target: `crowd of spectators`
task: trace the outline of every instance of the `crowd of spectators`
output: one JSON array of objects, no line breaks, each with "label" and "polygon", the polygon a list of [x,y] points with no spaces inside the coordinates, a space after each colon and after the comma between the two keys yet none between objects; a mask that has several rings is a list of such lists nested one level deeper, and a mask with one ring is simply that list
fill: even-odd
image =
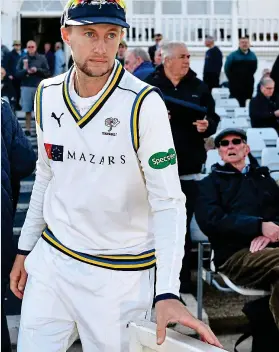
[{"label": "crowd of spectators", "polygon": [[[214,142],[224,163],[214,165],[211,174],[200,182],[200,175],[207,156],[205,144],[206,139],[216,133],[220,117],[215,111],[215,102],[211,93],[211,89],[220,87],[220,76],[223,64],[223,56],[221,50],[215,45],[213,37],[207,37],[205,44],[207,48],[202,81],[191,68],[191,55],[185,43],[165,42],[161,34],[155,34],[155,44],[147,50],[140,48],[129,49],[125,40],[120,43],[117,58],[129,72],[147,83],[159,88],[164,98],[169,114],[170,124],[176,150],[181,187],[186,196],[187,220],[187,234],[185,244],[185,253],[180,277],[181,281],[180,293],[192,292],[191,281],[191,252],[192,248],[190,226],[194,211],[201,230],[208,236],[213,248],[215,265],[233,280],[236,284],[267,289],[271,288],[270,308],[279,329],[279,272],[278,253],[279,231],[279,188],[271,177],[267,168],[260,167],[251,154],[245,132],[238,129],[227,130],[218,134]],[[36,41],[28,41],[25,52],[21,50],[21,43],[14,40],[12,52],[2,45],[1,70],[1,86],[2,96],[7,97],[14,110],[22,109],[26,114],[26,135],[31,136],[31,116],[36,89],[43,78],[63,73],[66,68],[65,57],[61,43],[55,43],[55,53],[51,49],[51,43],[44,43],[44,54],[38,54]],[[272,127],[279,133],[279,54],[271,70],[265,70],[257,89],[257,95],[253,97],[254,87],[254,75],[257,69],[258,61],[255,53],[251,51],[249,39],[244,37],[239,39],[239,48],[227,56],[224,67],[231,98],[237,99],[241,107],[245,107],[250,99],[249,112],[252,127]],[[71,57],[67,67],[73,64]],[[246,163],[248,156],[251,163]]]}]

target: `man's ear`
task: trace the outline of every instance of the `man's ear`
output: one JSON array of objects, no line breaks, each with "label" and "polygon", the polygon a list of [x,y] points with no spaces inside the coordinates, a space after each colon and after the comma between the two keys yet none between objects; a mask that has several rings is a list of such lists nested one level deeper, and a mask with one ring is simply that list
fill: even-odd
[{"label": "man's ear", "polygon": [[246,157],[250,152],[250,146],[248,145],[246,145]]},{"label": "man's ear", "polygon": [[70,46],[70,37],[69,39],[71,28],[69,27],[61,27],[60,32],[61,30],[61,37],[64,43],[65,43]]}]

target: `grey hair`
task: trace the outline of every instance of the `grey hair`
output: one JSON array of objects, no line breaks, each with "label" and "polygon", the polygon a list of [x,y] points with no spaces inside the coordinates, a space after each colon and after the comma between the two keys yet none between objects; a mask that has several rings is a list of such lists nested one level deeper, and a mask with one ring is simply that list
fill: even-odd
[{"label": "grey hair", "polygon": [[149,54],[143,49],[141,48],[135,48],[128,51],[132,53],[133,53],[136,58],[139,57],[144,61],[151,61]]},{"label": "grey hair", "polygon": [[207,41],[214,42],[214,40],[215,40],[213,36],[206,36],[206,38],[205,38]]},{"label": "grey hair", "polygon": [[163,43],[163,45],[161,47],[162,63],[164,64],[166,58],[171,57],[173,54],[174,49],[178,47],[183,47],[187,49],[187,47],[185,43],[183,42],[170,42],[166,43]]},{"label": "grey hair", "polygon": [[268,77],[263,77],[260,82],[260,86],[262,87],[262,86],[266,87],[265,86],[270,83],[274,83],[274,80],[272,78]]}]

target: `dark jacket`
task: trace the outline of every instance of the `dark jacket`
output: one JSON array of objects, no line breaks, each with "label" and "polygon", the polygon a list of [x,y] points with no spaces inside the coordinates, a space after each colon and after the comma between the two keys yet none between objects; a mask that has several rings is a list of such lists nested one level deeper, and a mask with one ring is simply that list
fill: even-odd
[{"label": "dark jacket", "polygon": [[148,50],[149,55],[152,62],[153,63],[154,63],[155,53],[157,49],[158,48],[156,44],[154,45],[149,47]]},{"label": "dark jacket", "polygon": [[151,62],[147,61],[145,61],[137,67],[135,71],[134,70],[133,75],[141,80],[144,80],[148,77],[147,76],[154,72],[154,67]]},{"label": "dark jacket", "polygon": [[252,97],[254,85],[254,75],[257,69],[257,57],[250,49],[246,55],[239,49],[230,54],[227,58],[225,65],[225,72],[228,78],[229,82],[230,92],[233,97],[243,96],[248,98]]},{"label": "dark jacket", "polygon": [[22,53],[18,53],[14,48],[12,51],[7,54],[7,58],[6,67],[7,76],[13,76],[14,78],[16,77],[17,65],[19,61],[22,56]]},{"label": "dark jacket", "polygon": [[263,127],[271,127],[275,129],[279,136],[279,117],[277,118],[274,113],[274,111],[279,110],[279,96],[273,97],[269,99],[264,96],[262,92],[259,92],[256,97],[252,98],[250,102],[249,109],[249,114],[251,119],[251,123],[252,127],[262,128]]},{"label": "dark jacket", "polygon": [[278,55],[272,68],[271,75],[270,73],[271,78],[275,81],[275,91],[278,95],[279,93],[279,55]]},{"label": "dark jacket", "polygon": [[215,46],[212,48],[208,49],[205,55],[204,74],[209,73],[214,73],[220,75],[222,67],[223,61],[222,63],[223,57],[222,53],[220,50],[217,46]]},{"label": "dark jacket", "polygon": [[251,164],[250,169],[245,175],[229,164],[222,166],[215,164],[212,168],[212,173],[201,181],[199,183],[199,193],[196,205],[195,213],[197,222],[201,229],[209,238],[215,253],[214,258],[215,265],[219,267],[232,255],[236,252],[244,248],[249,248],[252,240],[257,237],[262,235],[262,221],[268,221],[279,222],[279,188],[275,181],[271,178],[268,168]]},{"label": "dark jacket", "polygon": [[11,80],[6,76],[5,77],[1,82],[1,97],[6,97],[9,99],[9,103],[14,106],[15,106],[16,100],[16,93],[13,85]]},{"label": "dark jacket", "polygon": [[171,117],[170,122],[175,146],[177,154],[179,174],[184,175],[196,173],[200,172],[203,164],[206,160],[206,152],[204,146],[204,139],[215,133],[220,120],[219,116],[215,113],[215,103],[206,85],[196,77],[196,73],[190,69],[187,74],[176,87],[172,83],[166,76],[162,65],[157,67],[156,71],[146,78],[146,82],[159,88],[165,96],[169,96],[195,104],[199,106],[207,108],[207,119],[209,122],[209,127],[205,133],[199,133],[193,124],[197,119],[201,119],[206,115],[198,112],[192,109],[188,109],[179,105],[165,101]]},{"label": "dark jacket", "polygon": [[14,116],[8,103],[2,99],[1,102],[1,260],[2,280],[7,279],[13,263],[15,252],[13,241],[13,216],[14,218],[13,189],[14,185],[17,185],[20,180],[32,173],[35,168],[36,156],[32,148],[31,144],[25,136],[15,116]]},{"label": "dark jacket", "polygon": [[45,56],[47,60],[49,68],[50,74],[52,76],[54,72],[55,58],[54,54],[50,49],[46,54],[45,52]]},{"label": "dark jacket", "polygon": [[[50,73],[46,57],[44,55],[36,54],[33,56],[31,56],[27,54],[21,58],[20,59],[17,66],[17,70],[16,77],[21,80],[21,86],[26,87],[38,87],[39,83],[45,78],[49,77]],[[37,72],[30,74],[23,68],[23,61],[24,59],[28,59],[28,67],[30,68],[35,67],[37,68]]]}]

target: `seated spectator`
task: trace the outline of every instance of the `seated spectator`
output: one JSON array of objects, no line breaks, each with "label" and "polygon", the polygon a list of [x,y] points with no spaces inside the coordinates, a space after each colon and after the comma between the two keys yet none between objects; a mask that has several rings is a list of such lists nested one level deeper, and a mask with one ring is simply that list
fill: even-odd
[{"label": "seated spectator", "polygon": [[16,103],[16,93],[13,86],[12,81],[8,76],[7,77],[6,71],[2,66],[1,69],[1,97],[7,101],[11,106],[13,110],[14,111],[15,111]]},{"label": "seated spectator", "polygon": [[261,85],[261,81],[265,78],[270,77],[271,70],[270,72],[270,70],[266,68],[266,69],[263,70],[261,79],[257,86],[257,95],[260,91]]},{"label": "seated spectator", "polygon": [[119,62],[120,60],[120,62],[124,67],[125,61],[125,55],[128,47],[126,42],[123,40],[122,39],[119,45],[117,56],[118,57],[116,57]]},{"label": "seated spectator", "polygon": [[[271,290],[270,309],[279,329],[279,225],[279,188],[270,175],[267,167],[259,167],[257,162],[250,153],[250,149],[247,143],[247,137],[245,131],[238,129],[225,129],[215,137],[215,144],[225,165],[218,164],[213,165],[211,174],[199,182],[199,193],[196,205],[196,219],[202,231],[208,236],[214,251],[214,262],[217,269],[226,275],[237,285],[254,288]],[[250,165],[245,164],[247,155],[250,160]]]},{"label": "seated spectator", "polygon": [[128,51],[125,56],[125,69],[132,73],[133,73],[133,75],[142,80],[146,80],[144,79],[150,74],[154,72],[154,68],[152,64],[148,53],[143,49],[139,48],[134,48],[136,49],[130,50]]},{"label": "seated spectator", "polygon": [[249,111],[251,122],[252,127],[256,127],[260,128],[265,127],[271,127],[275,129],[279,136],[279,100],[278,96],[273,96],[274,90],[274,86],[275,86],[274,82],[271,78],[267,77],[262,79],[260,85],[261,85],[260,90],[256,97],[252,98],[249,107]]}]

